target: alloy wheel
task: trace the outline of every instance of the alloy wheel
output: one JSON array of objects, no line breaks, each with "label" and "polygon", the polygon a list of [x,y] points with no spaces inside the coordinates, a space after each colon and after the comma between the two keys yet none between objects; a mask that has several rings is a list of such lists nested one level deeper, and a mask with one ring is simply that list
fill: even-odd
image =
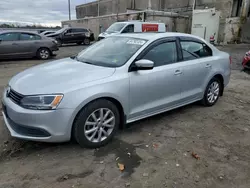
[{"label": "alloy wheel", "polygon": [[44,49],[40,51],[40,57],[43,59],[47,59],[49,56],[49,51]]},{"label": "alloy wheel", "polygon": [[87,119],[84,126],[84,133],[86,137],[90,142],[97,143],[101,142],[107,139],[114,129],[115,125],[115,116],[113,112],[110,109],[106,108],[100,108],[91,113]]},{"label": "alloy wheel", "polygon": [[219,96],[220,91],[220,87],[218,82],[217,81],[213,81],[215,82],[212,82],[208,89],[207,95],[207,99],[210,104],[211,104],[215,103]]}]

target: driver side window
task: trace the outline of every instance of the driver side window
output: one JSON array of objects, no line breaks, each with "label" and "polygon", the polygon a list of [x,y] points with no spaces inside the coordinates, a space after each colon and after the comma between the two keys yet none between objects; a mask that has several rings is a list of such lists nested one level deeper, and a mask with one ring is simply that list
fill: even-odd
[{"label": "driver side window", "polygon": [[132,25],[129,25],[125,28],[124,29],[122,32],[123,33],[133,33],[134,31],[134,24],[130,24]]},{"label": "driver side window", "polygon": [[141,59],[145,59],[153,61],[155,67],[162,66],[173,63],[177,62],[177,50],[175,41],[171,42],[165,42],[158,45],[149,50],[145,56]]}]

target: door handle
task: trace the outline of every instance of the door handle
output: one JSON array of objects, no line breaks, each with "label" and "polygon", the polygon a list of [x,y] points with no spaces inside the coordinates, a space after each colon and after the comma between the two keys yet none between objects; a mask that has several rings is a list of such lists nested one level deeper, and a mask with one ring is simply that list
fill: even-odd
[{"label": "door handle", "polygon": [[178,75],[183,73],[179,70],[176,70],[175,73],[175,75]]},{"label": "door handle", "polygon": [[206,64],[205,68],[211,68],[211,65],[210,64]]}]

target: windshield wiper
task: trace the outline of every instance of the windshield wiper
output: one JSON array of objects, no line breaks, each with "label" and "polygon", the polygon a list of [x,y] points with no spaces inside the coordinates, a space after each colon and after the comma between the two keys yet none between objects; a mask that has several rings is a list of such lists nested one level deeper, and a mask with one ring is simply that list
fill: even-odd
[{"label": "windshield wiper", "polygon": [[92,65],[95,65],[93,63],[86,61],[80,61],[80,62]]},{"label": "windshield wiper", "polygon": [[70,58],[83,63],[94,65],[93,63],[87,61],[81,60],[80,61],[77,55],[75,56],[71,56]]}]

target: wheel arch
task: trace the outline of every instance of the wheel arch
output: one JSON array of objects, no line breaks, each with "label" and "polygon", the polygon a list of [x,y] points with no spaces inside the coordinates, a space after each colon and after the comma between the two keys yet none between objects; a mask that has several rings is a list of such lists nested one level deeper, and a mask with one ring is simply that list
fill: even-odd
[{"label": "wheel arch", "polygon": [[85,107],[91,103],[97,100],[103,99],[107,100],[111,102],[117,107],[120,114],[120,123],[121,121],[119,128],[122,129],[123,129],[126,123],[126,116],[124,111],[124,107],[123,107],[121,102],[117,99],[114,97],[107,96],[104,96],[100,97],[90,100],[87,102],[79,106],[81,107],[77,108],[76,112],[74,114],[72,120],[73,118],[71,125],[71,139],[73,135],[73,127],[77,118],[77,117],[79,114],[83,109]]},{"label": "wheel arch", "polygon": [[217,74],[213,76],[213,78],[217,78],[220,82],[221,83],[221,87],[222,87],[220,92],[220,96],[223,96],[224,90],[224,79],[222,75],[223,74]]}]

